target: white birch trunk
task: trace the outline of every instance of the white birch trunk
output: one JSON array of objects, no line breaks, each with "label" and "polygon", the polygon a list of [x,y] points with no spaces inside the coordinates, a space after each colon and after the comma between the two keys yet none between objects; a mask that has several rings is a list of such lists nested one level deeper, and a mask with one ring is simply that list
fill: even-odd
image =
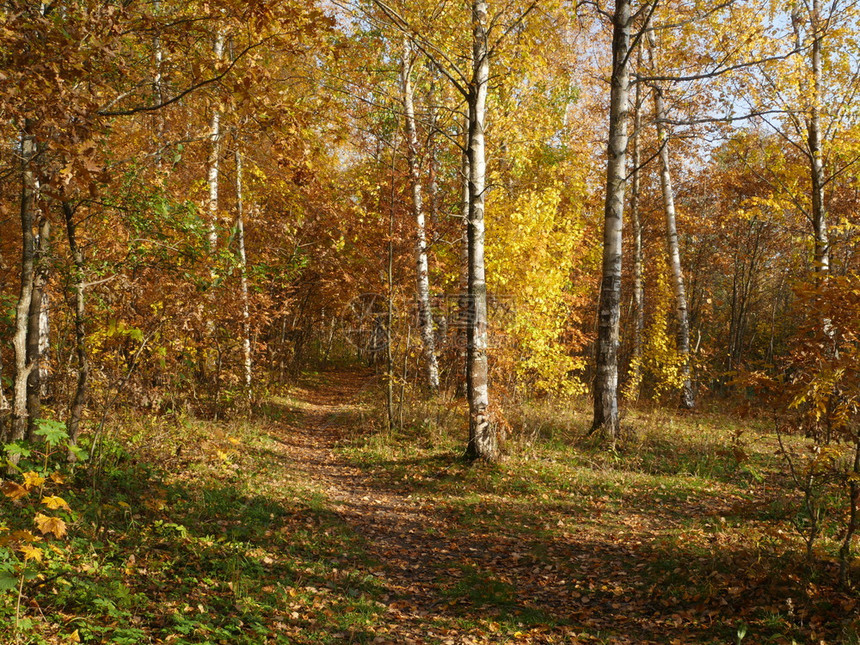
[{"label": "white birch trunk", "polygon": [[630,78],[629,54],[631,21],[631,0],[616,0],[613,16],[613,31],[611,84],[603,244],[602,271],[598,317],[598,330],[594,392],[594,415],[591,432],[599,431],[605,434],[613,445],[619,436],[618,387],[618,354],[621,299],[622,235],[626,184],[628,137],[627,127]]},{"label": "white birch trunk", "polygon": [[812,0],[811,28],[813,35],[811,58],[813,81],[810,114],[808,122],[808,152],[810,159],[810,164],[812,195],[812,215],[814,234],[814,255],[815,271],[822,277],[828,275],[830,268],[830,246],[826,212],[824,189],[826,183],[824,169],[822,150],[820,116],[820,108],[822,76],[821,61],[823,38],[820,11],[820,0]]},{"label": "white birch trunk", "polygon": [[[210,149],[207,167],[207,183],[208,189],[207,212],[208,219],[207,223],[209,251],[212,256],[210,274],[213,286],[217,276],[215,261],[218,242],[219,190],[221,144],[221,114],[217,104],[213,104],[212,109],[210,128]],[[203,367],[207,378],[213,377],[217,381],[218,360],[215,352],[210,346],[204,350]],[[216,60],[220,61],[223,55],[225,42],[224,35],[220,32],[216,34],[213,50]],[[205,331],[208,341],[215,343],[215,324],[210,311],[205,322]],[[214,288],[210,287],[208,295],[210,307],[214,308],[215,298]]]},{"label": "white birch trunk", "polygon": [[[676,310],[676,348],[681,359],[682,379],[679,406],[685,409],[691,409],[696,405],[692,386],[688,305],[678,239],[676,210],[674,199],[674,190],[670,166],[669,139],[665,124],[666,114],[662,87],[656,83],[652,89],[654,104],[660,166],[660,181],[664,207],[666,226],[666,238]],[[648,38],[651,71],[656,71],[653,31]]]},{"label": "white birch trunk", "polygon": [[630,206],[634,247],[633,270],[633,342],[630,378],[633,385],[629,394],[633,400],[638,400],[641,378],[642,343],[644,324],[644,292],[643,269],[642,228],[639,209],[640,193],[640,143],[641,121],[641,84],[637,82],[635,91],[634,110],[634,126],[632,146],[632,160],[631,193]]},{"label": "white birch trunk", "polygon": [[469,207],[468,230],[469,266],[469,317],[467,321],[467,394],[469,401],[469,440],[467,455],[472,458],[494,461],[500,456],[496,429],[491,420],[489,412],[488,349],[488,319],[484,251],[485,228],[484,217],[486,181],[485,124],[489,69],[489,55],[487,38],[488,7],[486,0],[472,0],[473,72],[469,90],[469,132],[468,143],[469,165]]},{"label": "white birch trunk", "polygon": [[48,269],[45,257],[49,247],[51,226],[47,216],[41,216],[39,224],[39,233],[34,240],[33,257],[33,278],[28,319],[27,340],[27,361],[32,367],[27,380],[28,425],[26,439],[33,440],[36,422],[41,416],[41,400],[46,383],[47,367],[44,361],[48,341],[47,334],[47,294],[45,290],[48,279]]},{"label": "white birch trunk", "polygon": [[660,179],[666,222],[666,238],[674,292],[677,318],[676,347],[682,362],[682,380],[680,396],[680,406],[685,409],[693,409],[695,402],[692,384],[690,350],[690,337],[687,300],[678,239],[674,193],[670,167],[668,137],[665,127],[665,110],[661,87],[655,86],[653,90],[658,139],[660,164]]},{"label": "white birch trunk", "polygon": [[[218,237],[217,233],[218,211],[220,154],[221,146],[221,114],[217,105],[213,105],[212,111],[209,137],[211,143],[207,169],[208,201],[207,205],[209,218],[208,226],[210,251],[214,252],[217,246]],[[223,55],[225,40],[223,33],[217,33],[213,49],[216,60],[220,61]]]},{"label": "white birch trunk", "polygon": [[242,341],[243,349],[244,382],[249,397],[251,393],[252,381],[252,362],[250,316],[249,296],[247,274],[247,260],[245,244],[242,156],[237,138],[235,155],[236,175],[237,219],[237,231],[240,268],[240,285],[242,301],[243,337]]},{"label": "white birch trunk", "polygon": [[410,177],[413,215],[416,222],[416,272],[418,315],[418,323],[423,345],[428,387],[433,393],[439,390],[439,376],[430,299],[429,278],[429,266],[427,252],[427,241],[420,174],[417,156],[418,143],[411,75],[413,54],[411,44],[408,37],[404,35],[404,46],[401,73],[401,80],[407,135],[407,158]]}]

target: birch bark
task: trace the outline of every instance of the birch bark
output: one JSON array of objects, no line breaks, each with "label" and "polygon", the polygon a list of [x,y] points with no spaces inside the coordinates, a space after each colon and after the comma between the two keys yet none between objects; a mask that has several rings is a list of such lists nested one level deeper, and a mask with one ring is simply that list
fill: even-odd
[{"label": "birch bark", "polygon": [[[221,113],[217,104],[212,107],[210,130],[210,149],[207,164],[207,176],[208,198],[207,204],[208,218],[208,235],[209,251],[212,256],[210,275],[214,286],[217,275],[215,264],[215,255],[217,251],[218,239],[217,225],[218,221],[219,197],[220,160],[221,152]],[[219,362],[216,349],[208,346],[204,352],[203,367],[206,378],[211,378],[217,383],[219,379],[218,370]],[[215,332],[215,323],[211,311],[205,313],[205,331],[208,342],[216,343]],[[223,57],[225,42],[224,35],[220,32],[216,34],[213,50],[216,60],[220,61]],[[214,289],[210,287],[208,297],[209,303],[214,309],[215,297]]]},{"label": "birch bark", "polygon": [[27,363],[32,366],[27,379],[27,397],[28,419],[26,437],[29,441],[35,438],[36,422],[41,417],[41,406],[42,390],[45,384],[43,377],[47,375],[42,360],[47,347],[47,325],[45,321],[47,314],[47,296],[45,289],[49,276],[46,258],[50,242],[50,222],[47,216],[43,215],[38,223],[39,235],[34,239],[33,250],[33,277],[27,327]]},{"label": "birch bark", "polygon": [[681,359],[682,379],[680,398],[680,406],[685,409],[691,409],[696,405],[692,385],[690,351],[690,337],[687,299],[679,248],[673,186],[670,168],[668,136],[665,126],[665,110],[662,89],[656,84],[653,91],[660,163],[660,180],[665,212],[667,249],[671,268],[677,320],[676,347]]},{"label": "birch bark", "polygon": [[[209,136],[211,144],[207,167],[208,207],[209,220],[208,225],[210,250],[214,252],[217,246],[218,197],[221,138],[221,115],[219,107],[214,104],[212,111]],[[223,33],[217,33],[213,49],[216,60],[220,61],[223,55],[225,40]]]},{"label": "birch bark", "polygon": [[468,294],[469,316],[467,322],[467,394],[469,401],[469,439],[467,454],[470,458],[494,461],[499,457],[497,433],[489,414],[487,291],[485,277],[484,242],[485,230],[484,217],[486,182],[485,137],[486,106],[489,75],[489,56],[487,35],[488,7],[486,0],[472,0],[473,61],[472,77],[467,98],[469,111],[468,149],[469,161],[469,214],[468,219],[469,287]]},{"label": "birch bark", "polygon": [[404,36],[403,55],[401,70],[401,83],[407,134],[407,160],[410,178],[413,216],[416,223],[416,290],[418,310],[418,324],[422,340],[427,382],[432,393],[439,390],[439,373],[436,352],[430,296],[426,227],[418,156],[418,142],[414,103],[414,92],[411,78],[413,63],[413,50],[408,36]]},{"label": "birch bark", "polygon": [[822,277],[829,273],[830,265],[830,247],[824,190],[826,182],[822,152],[820,106],[822,75],[821,59],[822,53],[823,27],[820,12],[820,0],[812,0],[811,15],[811,26],[813,34],[811,53],[812,75],[812,92],[810,112],[808,123],[808,152],[810,159],[812,194],[812,215],[814,234],[814,259],[816,272]]},{"label": "birch bark", "polygon": [[235,154],[236,178],[237,215],[237,232],[240,267],[240,285],[242,301],[243,355],[244,381],[247,392],[250,398],[252,383],[252,362],[250,316],[249,296],[247,274],[247,260],[245,244],[244,219],[243,172],[242,156],[239,146],[238,136],[237,138]]},{"label": "birch bark", "polygon": [[602,272],[599,306],[596,371],[594,391],[594,414],[591,432],[602,431],[613,445],[619,436],[618,385],[618,367],[617,362],[621,298],[622,238],[628,140],[627,126],[630,78],[629,61],[631,18],[631,0],[616,0],[613,15],[613,30],[611,86],[609,120],[609,132],[603,243]]},{"label": "birch bark", "polygon": [[634,400],[638,399],[641,376],[642,342],[644,323],[644,295],[643,270],[642,226],[640,216],[639,200],[640,196],[640,142],[641,120],[641,84],[637,83],[635,91],[634,108],[634,126],[632,146],[632,152],[631,195],[630,204],[634,249],[633,280],[633,344],[630,379],[633,385],[630,391],[630,397]]}]

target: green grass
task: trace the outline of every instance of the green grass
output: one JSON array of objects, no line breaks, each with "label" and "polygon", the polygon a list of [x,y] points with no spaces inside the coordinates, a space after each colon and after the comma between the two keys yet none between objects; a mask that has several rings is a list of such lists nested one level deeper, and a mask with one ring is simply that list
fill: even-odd
[{"label": "green grass", "polygon": [[[232,425],[228,430],[202,422],[180,423],[181,433],[148,422],[146,430],[135,429],[128,440],[135,452],[117,447],[93,484],[89,472],[79,469],[62,494],[78,515],[66,541],[53,541],[62,553],[43,569],[44,584],[37,578],[24,586],[24,602],[38,607],[48,619],[30,615],[17,635],[18,643],[58,642],[75,631],[82,642],[103,643],[337,643],[345,633],[355,642],[370,642],[384,606],[377,601],[381,589],[375,578],[366,574],[370,563],[360,538],[331,511],[328,499],[311,484],[277,471],[275,453],[267,451],[266,425],[251,423]],[[0,639],[12,643],[15,593],[6,591],[0,598]]]}]

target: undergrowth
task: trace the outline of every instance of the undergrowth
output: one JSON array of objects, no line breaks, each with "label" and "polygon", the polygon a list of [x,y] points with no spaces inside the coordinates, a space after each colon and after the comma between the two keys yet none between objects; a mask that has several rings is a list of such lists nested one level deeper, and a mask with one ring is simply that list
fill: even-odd
[{"label": "undergrowth", "polygon": [[[329,378],[316,373],[298,389],[262,403],[250,417],[214,422],[184,417],[116,416],[95,458],[68,465],[61,426],[48,426],[37,444],[18,446],[19,469],[4,480],[0,526],[0,643],[220,644],[398,642],[398,628],[428,634],[427,642],[716,643],[735,642],[741,625],[745,643],[857,642],[856,596],[830,584],[840,537],[833,525],[824,528],[815,569],[806,568],[797,523],[798,504],[767,423],[718,412],[685,414],[635,407],[624,417],[625,438],[612,453],[587,435],[588,408],[582,400],[545,400],[505,406],[505,460],[494,466],[464,461],[465,423],[461,401],[404,396],[403,424],[392,433],[382,431],[376,384],[356,392],[360,405],[333,401],[328,419],[341,441],[332,458],[356,470],[370,498],[386,509],[393,498],[422,511],[426,521],[391,534],[388,547],[367,543],[360,519],[345,519],[326,484],[309,476],[308,466],[290,457],[291,431],[324,402],[307,398]],[[396,558],[408,558],[426,597],[399,589],[388,575]]]}]

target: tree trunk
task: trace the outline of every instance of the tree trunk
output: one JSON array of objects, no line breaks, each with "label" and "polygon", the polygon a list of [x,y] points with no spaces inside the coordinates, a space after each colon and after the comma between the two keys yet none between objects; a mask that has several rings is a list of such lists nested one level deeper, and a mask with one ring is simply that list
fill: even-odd
[{"label": "tree trunk", "polygon": [[[160,28],[156,26],[156,32],[153,38],[154,65],[153,92],[155,102],[158,106],[164,102],[163,71],[163,51],[160,34]],[[157,168],[161,169],[163,161],[162,151],[164,143],[165,118],[162,110],[157,110],[154,116],[156,125],[156,145],[158,151],[156,155],[156,164]],[[161,12],[161,0],[153,0],[153,16],[158,17]]]},{"label": "tree trunk", "polygon": [[679,248],[672,180],[670,171],[668,137],[665,127],[665,110],[661,88],[655,84],[653,91],[660,163],[660,178],[666,221],[667,247],[672,275],[673,290],[675,298],[677,323],[676,340],[677,349],[682,362],[682,382],[680,396],[680,408],[689,409],[695,407],[695,402],[691,376],[690,337],[687,300]]},{"label": "tree trunk", "polygon": [[632,174],[630,207],[633,233],[634,253],[633,276],[633,341],[630,380],[632,385],[629,395],[631,399],[638,400],[641,378],[642,343],[644,324],[644,296],[642,230],[639,205],[640,193],[640,141],[641,119],[641,84],[637,83],[635,92],[634,111],[634,126],[632,146]]},{"label": "tree trunk", "polygon": [[810,162],[812,197],[812,217],[814,233],[814,258],[815,270],[820,278],[828,275],[830,267],[830,248],[824,189],[826,183],[821,145],[820,102],[822,78],[821,59],[822,39],[819,0],[812,0],[812,8],[811,25],[813,36],[811,55],[813,82],[810,114],[808,124],[808,151]]},{"label": "tree trunk", "polygon": [[18,441],[24,438],[28,423],[27,381],[34,364],[27,361],[27,343],[29,312],[33,292],[34,272],[34,253],[35,241],[33,230],[35,203],[35,174],[33,168],[36,146],[35,138],[30,131],[29,122],[25,127],[21,137],[21,168],[22,182],[20,215],[22,235],[22,255],[20,275],[20,289],[16,309],[15,332],[13,338],[15,365],[11,427],[8,436],[8,441]]},{"label": "tree trunk", "polygon": [[418,323],[423,345],[428,387],[434,394],[439,388],[439,377],[430,297],[429,278],[429,267],[427,253],[427,242],[421,182],[417,153],[418,143],[411,76],[413,50],[408,36],[404,36],[404,47],[401,74],[401,80],[407,136],[407,159],[411,186],[413,215],[416,222],[416,268]]},{"label": "tree trunk", "polygon": [[428,99],[428,126],[429,130],[427,139],[428,155],[428,190],[429,202],[428,207],[432,231],[431,239],[437,240],[439,229],[439,200],[440,194],[438,180],[439,161],[437,157],[436,138],[438,133],[437,100],[437,93],[436,89],[437,73],[435,67],[429,60],[427,66],[430,76],[430,85]]},{"label": "tree trunk", "polygon": [[242,303],[243,354],[244,382],[247,393],[250,398],[252,383],[252,363],[251,340],[249,294],[247,276],[247,261],[245,244],[242,163],[242,156],[239,146],[239,141],[237,136],[235,154],[236,176],[237,220],[237,232],[240,267],[240,284]]},{"label": "tree trunk", "polygon": [[[219,185],[221,144],[221,114],[217,105],[213,105],[210,126],[210,149],[207,164],[207,184],[208,190],[207,213],[208,240],[211,257],[210,279],[211,283],[207,297],[209,304],[205,322],[205,343],[202,362],[200,366],[205,380],[213,382],[218,390],[218,353],[213,312],[215,305],[214,285],[217,277],[215,258],[217,252],[218,236]],[[215,38],[213,50],[216,60],[220,61],[223,55],[225,40],[224,35],[219,32]],[[209,345],[214,344],[214,348]]]},{"label": "tree trunk", "polygon": [[[86,400],[89,374],[89,363],[86,345],[85,310],[85,279],[83,254],[77,244],[76,225],[73,220],[74,210],[68,202],[63,202],[62,206],[63,210],[69,247],[75,269],[75,304],[74,311],[75,349],[78,362],[78,369],[76,389],[71,402],[67,426],[70,446],[76,446],[79,434],[82,415]],[[68,456],[69,462],[75,462],[78,456],[70,449]]]},{"label": "tree trunk", "polygon": [[45,214],[39,223],[39,236],[34,240],[33,259],[33,282],[29,308],[27,336],[27,362],[32,366],[27,381],[27,398],[28,418],[26,438],[31,441],[35,438],[36,422],[41,416],[41,402],[46,373],[42,363],[47,346],[47,325],[45,321],[47,315],[45,287],[48,279],[48,270],[46,258],[50,243],[50,221]]},{"label": "tree trunk", "polygon": [[487,38],[488,7],[486,0],[472,0],[473,70],[468,99],[469,115],[468,145],[469,163],[469,207],[468,230],[469,272],[467,335],[467,394],[469,401],[469,439],[467,457],[495,462],[499,456],[497,433],[489,414],[487,289],[485,279],[484,242],[485,233],[484,214],[486,181],[485,139],[484,135],[489,71],[489,56]]},{"label": "tree trunk", "polygon": [[464,147],[461,162],[461,185],[462,189],[461,204],[461,215],[458,288],[456,337],[457,365],[456,392],[458,396],[464,396],[466,392],[466,385],[468,369],[468,342],[469,298],[469,223],[470,201],[470,169],[468,147],[468,116],[464,124]]},{"label": "tree trunk", "polygon": [[391,180],[390,193],[387,250],[387,265],[386,269],[387,285],[387,302],[385,332],[386,376],[386,395],[388,432],[392,433],[395,426],[394,395],[394,360],[392,342],[392,332],[394,320],[394,250],[393,246],[395,214],[395,183],[396,161],[396,130],[395,135],[392,139]]},{"label": "tree trunk", "polygon": [[[209,139],[211,143],[207,169],[208,201],[207,205],[209,218],[208,226],[210,250],[214,252],[217,246],[218,196],[221,141],[221,112],[215,104],[212,109]],[[220,61],[223,55],[225,39],[223,33],[217,33],[213,49],[216,60]]]},{"label": "tree trunk", "polygon": [[613,18],[613,59],[611,77],[608,154],[603,241],[602,276],[600,292],[595,384],[594,391],[594,415],[591,432],[602,431],[613,445],[619,436],[618,387],[618,353],[621,298],[622,242],[623,215],[626,184],[626,163],[628,143],[627,124],[630,80],[629,57],[631,14],[630,0],[616,0]]},{"label": "tree trunk", "polygon": [[858,527],[858,510],[860,510],[860,485],[856,479],[860,474],[860,438],[854,436],[854,456],[848,479],[848,504],[849,510],[846,531],[839,552],[839,579],[841,587],[848,588],[850,583],[849,574],[850,570],[852,542]]}]

